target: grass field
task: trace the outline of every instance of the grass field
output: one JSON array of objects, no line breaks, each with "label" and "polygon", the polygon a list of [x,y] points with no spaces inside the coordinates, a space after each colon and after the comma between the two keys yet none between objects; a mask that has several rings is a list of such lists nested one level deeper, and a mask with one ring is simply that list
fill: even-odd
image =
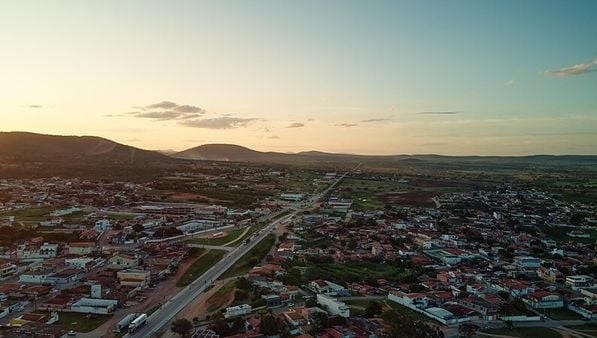
[{"label": "grass field", "polygon": [[276,240],[276,236],[272,234],[269,234],[246,254],[226,271],[219,279],[225,279],[231,277],[239,276],[244,274],[249,271],[262,260],[269,253],[271,249],[274,245]]},{"label": "grass field", "polygon": [[211,312],[218,310],[220,307],[224,306],[228,299],[229,299],[229,295],[233,293],[236,288],[237,283],[236,279],[232,279],[225,284],[217,291],[206,301],[209,305],[208,311]]},{"label": "grass field", "polygon": [[[562,338],[561,334],[549,328],[539,327],[535,327],[531,328],[517,328],[509,329],[505,328],[495,329],[486,329],[481,331],[483,332],[491,334],[509,336],[521,338],[539,338],[537,337],[546,338]],[[474,337],[487,337],[482,335],[477,335]]]},{"label": "grass field", "polygon": [[386,305],[390,307],[394,310],[401,314],[412,318],[416,320],[427,321],[433,321],[432,319],[420,313],[414,311],[404,306],[394,302],[390,301],[386,301],[385,304]]},{"label": "grass field", "polygon": [[208,237],[195,239],[191,241],[193,243],[205,245],[221,246],[230,242],[236,239],[241,235],[242,235],[246,228],[239,228],[228,231],[224,236],[214,238]]},{"label": "grass field", "polygon": [[225,253],[225,251],[219,250],[209,250],[204,254],[199,257],[187,270],[177,283],[176,285],[179,287],[183,287],[191,283],[205,272],[216,263],[221,260]]},{"label": "grass field", "polygon": [[590,238],[581,238],[571,237],[566,234],[571,231],[577,229],[570,227],[560,227],[540,226],[539,229],[549,238],[559,242],[567,243],[568,241],[572,241],[576,243],[591,244],[597,242],[597,231],[593,230],[583,229],[581,231],[590,235]]},{"label": "grass field", "polygon": [[0,216],[15,216],[15,221],[32,222],[38,222],[43,221],[49,218],[49,214],[57,209],[54,207],[38,207],[34,208],[30,208],[7,211],[0,212]]},{"label": "grass field", "polygon": [[86,314],[69,312],[60,312],[58,324],[65,326],[67,330],[72,330],[78,332],[85,333],[93,331],[95,329],[111,318],[111,316],[105,315],[94,315],[88,319]]},{"label": "grass field", "polygon": [[334,279],[340,281],[344,281],[348,282],[362,280],[364,276],[374,279],[386,279],[390,281],[396,281],[400,280],[409,274],[409,271],[402,271],[392,264],[382,264],[363,261],[364,262],[334,263],[327,263],[310,266],[311,270],[318,274],[318,278],[325,279]]}]

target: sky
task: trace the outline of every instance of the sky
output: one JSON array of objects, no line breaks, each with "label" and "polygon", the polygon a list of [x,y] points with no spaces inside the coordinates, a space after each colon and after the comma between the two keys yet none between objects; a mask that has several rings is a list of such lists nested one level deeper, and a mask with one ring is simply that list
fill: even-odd
[{"label": "sky", "polygon": [[397,1],[310,0],[118,1],[7,1],[0,1],[0,131],[24,131],[63,135],[95,135],[145,149],[181,150],[207,143],[234,143],[265,151],[291,152],[312,150],[367,154],[517,155],[536,154],[597,154],[597,1],[463,1]]}]

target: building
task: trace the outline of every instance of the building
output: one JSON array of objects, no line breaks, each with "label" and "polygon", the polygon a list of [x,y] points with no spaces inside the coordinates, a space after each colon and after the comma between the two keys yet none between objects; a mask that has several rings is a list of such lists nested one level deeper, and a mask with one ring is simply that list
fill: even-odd
[{"label": "building", "polygon": [[541,259],[529,256],[516,256],[514,259],[514,264],[519,267],[525,269],[536,269],[540,267],[541,267]]},{"label": "building", "polygon": [[73,312],[76,312],[88,314],[90,313],[97,314],[112,314],[117,306],[118,302],[117,300],[104,299],[88,298],[81,298],[70,306],[70,310]]},{"label": "building", "polygon": [[114,269],[121,269],[134,268],[139,265],[139,258],[136,256],[125,254],[116,254],[108,259],[108,267]]},{"label": "building", "polygon": [[525,302],[535,309],[564,308],[564,302],[563,297],[557,294],[551,292],[543,291],[536,291],[528,296],[526,299],[523,299]]},{"label": "building", "polygon": [[117,277],[121,285],[125,286],[144,287],[148,286],[151,280],[151,272],[142,270],[128,269],[117,272]]},{"label": "building", "polygon": [[303,198],[304,200],[304,194],[296,193],[283,193],[280,195],[280,199],[282,200],[289,201],[301,201]]},{"label": "building", "polygon": [[428,307],[429,299],[424,294],[416,293],[406,293],[395,290],[391,290],[388,295],[388,299],[399,304],[404,305],[408,307],[415,307],[420,309],[424,309]]},{"label": "building", "polygon": [[96,244],[92,242],[74,242],[69,244],[68,249],[68,254],[72,255],[76,255],[83,256],[88,255],[96,251]]},{"label": "building", "polygon": [[572,288],[576,288],[589,286],[594,283],[593,282],[593,278],[591,276],[583,275],[574,275],[570,276],[567,276],[565,280],[566,287],[567,286],[568,286]]},{"label": "building", "polygon": [[230,318],[242,316],[246,315],[251,313],[252,309],[251,305],[245,304],[240,304],[242,305],[234,306],[226,308],[224,315],[225,318]]},{"label": "building", "polygon": [[0,279],[3,279],[9,277],[13,275],[18,272],[17,266],[9,261],[1,259],[0,260]]},{"label": "building", "polygon": [[327,312],[331,315],[335,315],[346,318],[350,317],[350,309],[345,303],[338,300],[334,298],[321,294],[317,294],[317,303]]},{"label": "building", "polygon": [[70,268],[77,269],[85,271],[89,271],[94,268],[100,265],[102,265],[101,264],[103,260],[89,257],[79,257],[81,258],[77,258],[65,259],[65,265]]}]

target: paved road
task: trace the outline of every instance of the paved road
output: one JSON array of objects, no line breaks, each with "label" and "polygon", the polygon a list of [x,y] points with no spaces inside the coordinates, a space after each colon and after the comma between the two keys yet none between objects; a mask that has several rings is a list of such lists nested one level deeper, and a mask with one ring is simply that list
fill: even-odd
[{"label": "paved road", "polygon": [[[298,207],[298,202],[297,205],[288,206],[285,210],[291,213],[278,218],[256,233],[256,238],[252,238],[248,244],[238,246],[228,253],[217,263],[196,280],[186,287],[164,304],[155,312],[149,316],[147,323],[135,332],[125,335],[125,337],[156,337],[163,329],[176,315],[209,287],[211,283],[219,277],[252,248],[269,234],[280,224],[288,221],[299,212],[304,210]],[[340,177],[329,187],[320,193],[312,197],[309,202],[313,203],[317,201],[339,183],[346,175],[346,173]]]},{"label": "paved road", "polygon": [[248,245],[242,245],[233,249],[220,261],[212,267],[204,274],[182,290],[148,318],[147,324],[134,333],[126,335],[130,337],[151,337],[160,330],[185,307],[209,287],[211,283],[215,280],[227,270],[259,242],[265,238],[278,224],[287,221],[297,213],[295,212],[282,217],[272,222],[260,231],[256,238],[251,240]]}]

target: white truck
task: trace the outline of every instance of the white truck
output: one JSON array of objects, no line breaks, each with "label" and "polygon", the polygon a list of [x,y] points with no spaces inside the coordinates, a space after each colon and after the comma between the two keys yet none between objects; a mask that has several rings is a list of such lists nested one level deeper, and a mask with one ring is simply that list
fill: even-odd
[{"label": "white truck", "polygon": [[113,329],[112,332],[117,333],[119,333],[127,329],[129,325],[138,315],[138,313],[130,313],[117,323]]},{"label": "white truck", "polygon": [[134,332],[147,322],[147,319],[148,317],[146,313],[141,313],[143,314],[139,314],[128,326],[128,329],[129,333],[133,333]]}]

